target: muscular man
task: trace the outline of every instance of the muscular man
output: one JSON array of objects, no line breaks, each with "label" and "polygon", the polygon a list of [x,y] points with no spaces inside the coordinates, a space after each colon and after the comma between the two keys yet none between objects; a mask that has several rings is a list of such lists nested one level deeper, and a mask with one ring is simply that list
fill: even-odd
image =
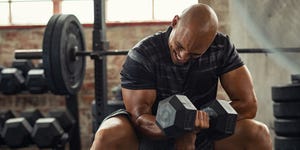
[{"label": "muscular man", "polygon": [[[253,88],[251,77],[249,72],[237,53],[235,48],[226,35],[217,32],[218,22],[216,14],[209,6],[202,4],[196,4],[186,9],[180,16],[176,15],[173,19],[171,25],[166,31],[157,33],[142,40],[130,51],[121,71],[121,79],[123,99],[127,110],[118,111],[108,116],[102,123],[97,132],[91,149],[96,150],[114,149],[115,150],[136,150],[140,149],[147,150],[158,150],[181,149],[179,150],[207,149],[244,150],[242,149],[271,150],[272,146],[268,128],[263,124],[253,120],[256,114],[257,109],[256,98]],[[231,100],[231,104],[238,113],[238,119],[234,135],[217,141],[200,130],[209,127],[209,117],[205,112],[198,110],[195,125],[198,130],[193,132],[189,132],[179,137],[173,138],[167,138],[155,122],[155,117],[159,101],[172,95],[177,94],[182,94],[187,96],[198,109],[203,105],[210,102],[216,98],[218,83],[218,78],[222,85]]]}]

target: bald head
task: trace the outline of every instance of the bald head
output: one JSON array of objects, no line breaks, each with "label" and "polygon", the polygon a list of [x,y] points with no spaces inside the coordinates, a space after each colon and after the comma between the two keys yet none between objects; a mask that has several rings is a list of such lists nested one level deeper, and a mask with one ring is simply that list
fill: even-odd
[{"label": "bald head", "polygon": [[198,4],[192,5],[192,6],[184,10],[183,12],[180,16],[179,24],[177,25],[181,25],[187,27],[189,27],[187,26],[193,27],[194,30],[201,30],[203,31],[208,30],[212,32],[216,32],[217,31],[218,23],[218,19],[213,9],[207,5],[198,3],[200,4]]},{"label": "bald head", "polygon": [[209,47],[213,41],[217,32],[218,24],[218,19],[213,9],[207,5],[198,3],[184,10],[180,16],[177,15],[173,18],[172,23],[173,30],[172,31],[169,38],[169,45],[172,56],[171,56],[174,63],[181,64],[186,62],[193,56],[201,56]]}]

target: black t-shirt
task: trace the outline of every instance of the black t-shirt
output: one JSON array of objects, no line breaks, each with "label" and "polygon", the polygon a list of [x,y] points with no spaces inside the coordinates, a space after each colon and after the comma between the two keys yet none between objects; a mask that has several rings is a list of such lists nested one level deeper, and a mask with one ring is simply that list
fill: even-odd
[{"label": "black t-shirt", "polygon": [[184,65],[176,65],[172,62],[168,45],[168,39],[172,29],[170,26],[166,31],[157,33],[142,40],[130,50],[121,72],[121,87],[129,89],[155,89],[157,93],[156,101],[152,108],[152,114],[156,114],[158,102],[174,94],[182,94],[187,96],[198,109],[204,104],[208,102],[216,99],[216,96],[218,84],[218,77],[225,73],[233,70],[243,65],[244,65],[233,44],[229,40],[228,36],[218,33],[208,50],[198,59],[191,59]]}]

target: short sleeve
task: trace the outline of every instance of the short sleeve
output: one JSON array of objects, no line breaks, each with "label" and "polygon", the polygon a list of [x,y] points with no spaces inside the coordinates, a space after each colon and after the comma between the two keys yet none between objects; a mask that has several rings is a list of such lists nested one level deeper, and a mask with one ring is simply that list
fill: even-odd
[{"label": "short sleeve", "polygon": [[230,41],[228,36],[227,35],[224,39],[223,55],[220,56],[222,56],[221,61],[218,67],[218,75],[221,75],[233,70],[240,67],[244,65],[244,64],[237,51],[235,47]]},{"label": "short sleeve", "polygon": [[131,50],[128,55],[126,59],[120,74],[121,74],[121,85],[123,88],[132,89],[155,89],[155,77],[153,71],[151,67],[151,63],[145,58],[135,50]]}]

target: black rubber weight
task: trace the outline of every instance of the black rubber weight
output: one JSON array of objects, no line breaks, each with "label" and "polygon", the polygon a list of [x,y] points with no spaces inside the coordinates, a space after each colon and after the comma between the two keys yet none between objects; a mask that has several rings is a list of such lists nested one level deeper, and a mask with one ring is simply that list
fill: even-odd
[{"label": "black rubber weight", "polygon": [[283,136],[291,136],[295,137],[296,136],[300,136],[300,119],[293,119],[295,120],[289,119],[290,120],[286,119],[275,119],[274,123],[274,127],[276,135]]},{"label": "black rubber weight", "polygon": [[299,150],[300,148],[300,137],[286,137],[276,136],[275,139],[275,150]]},{"label": "black rubber weight", "polygon": [[288,84],[290,85],[280,86],[273,86],[272,89],[272,98],[274,102],[286,102],[290,101],[297,102],[297,101],[300,102],[300,84]]},{"label": "black rubber weight", "polygon": [[300,102],[295,102],[297,103],[291,102],[287,103],[274,103],[273,106],[273,113],[276,118],[286,119],[293,118],[300,118]]}]

